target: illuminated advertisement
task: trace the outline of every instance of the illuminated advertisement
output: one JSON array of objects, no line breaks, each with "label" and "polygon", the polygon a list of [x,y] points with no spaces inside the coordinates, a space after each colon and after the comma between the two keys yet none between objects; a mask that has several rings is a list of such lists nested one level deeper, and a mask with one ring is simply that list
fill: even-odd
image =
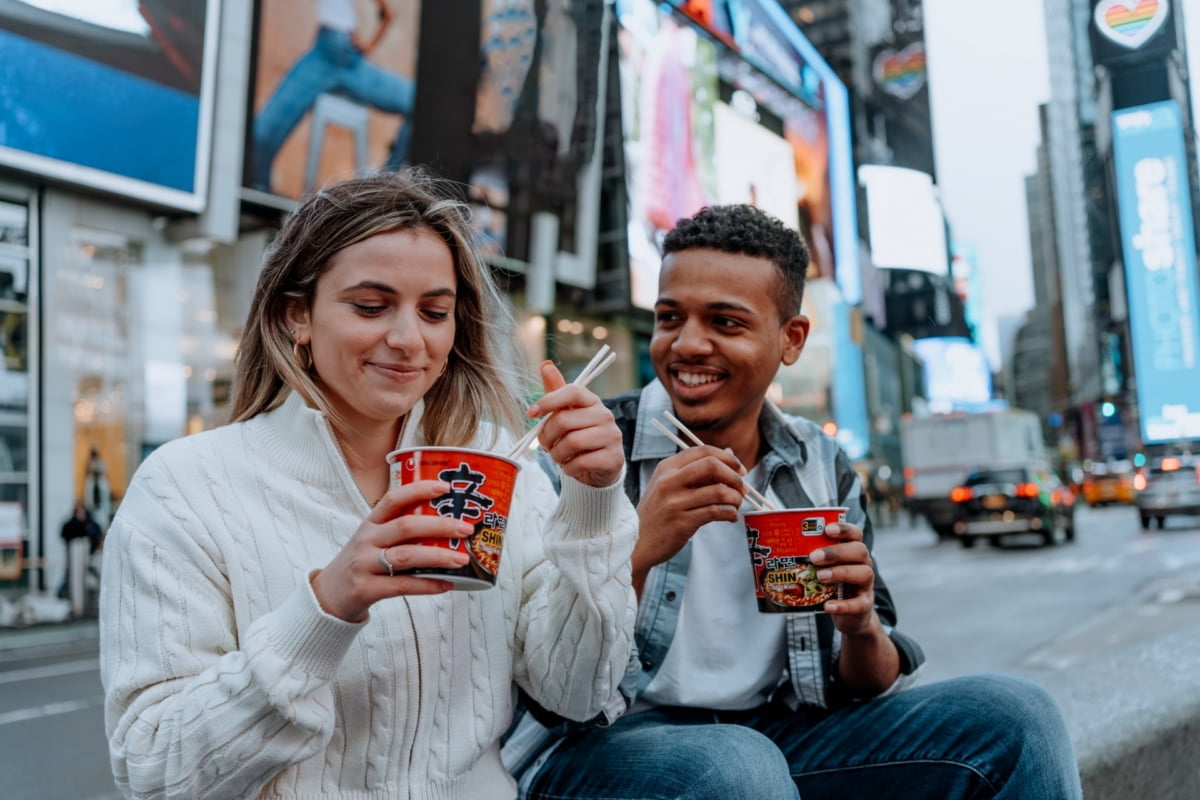
[{"label": "illuminated advertisement", "polygon": [[3,0],[0,11],[0,163],[13,168],[188,211],[203,211],[206,196],[219,0],[115,0],[103,4],[89,0]]},{"label": "illuminated advertisement", "polygon": [[650,310],[656,297],[661,238],[679,220],[712,203],[752,202],[799,230],[810,244],[813,256],[810,276],[835,278],[847,301],[857,303],[861,297],[850,160],[848,103],[843,88],[780,8],[753,0],[678,4],[680,12],[649,0],[621,0],[617,5],[623,127],[630,212],[628,233],[633,305]]},{"label": "illuminated advertisement", "polygon": [[1163,54],[1175,48],[1177,36],[1170,0],[1094,0],[1092,12],[1091,41],[1095,63],[1105,65]]},{"label": "illuminated advertisement", "polygon": [[630,0],[618,6],[622,113],[630,217],[628,227],[632,304],[652,310],[657,294],[661,240],[678,220],[715,201],[713,106],[718,100],[716,45],[692,26],[649,0]]},{"label": "illuminated advertisement", "polygon": [[1197,244],[1193,228],[1181,116],[1177,102],[1166,101],[1116,111],[1112,115],[1113,148],[1133,359],[1142,441],[1151,443],[1200,438],[1200,371],[1197,364],[1197,348],[1200,341],[1199,291],[1195,256]]},{"label": "illuminated advertisement", "polygon": [[907,100],[915,95],[926,86],[926,55],[923,41],[914,41],[901,49],[891,43],[877,50],[872,61],[872,76],[877,86],[886,93],[901,100]]},{"label": "illuminated advertisement", "polygon": [[406,160],[410,131],[408,115],[413,108],[420,0],[260,0],[258,42],[251,102],[251,133],[246,155],[246,183],[251,189],[295,199],[332,178],[348,176],[361,169],[400,165]]},{"label": "illuminated advertisement", "polygon": [[939,275],[949,275],[950,259],[947,243],[945,218],[931,176],[924,172],[906,168],[864,164],[858,171],[860,181],[866,189],[868,226],[872,260],[876,266],[921,270]]},{"label": "illuminated advertisement", "polygon": [[953,337],[932,337],[912,340],[913,351],[924,361],[926,381],[926,395],[931,413],[948,413],[956,411],[972,412],[985,410],[992,406],[992,385],[991,372],[984,351],[967,338]]}]

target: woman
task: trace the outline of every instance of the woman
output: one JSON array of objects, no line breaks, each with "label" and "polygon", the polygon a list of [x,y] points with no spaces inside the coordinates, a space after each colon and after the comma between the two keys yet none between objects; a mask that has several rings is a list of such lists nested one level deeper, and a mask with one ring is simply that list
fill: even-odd
[{"label": "woman", "polygon": [[547,393],[528,410],[530,418],[554,412],[538,438],[565,475],[560,498],[531,460],[519,472],[496,588],[480,592],[451,591],[444,580],[391,573],[415,567],[459,567],[462,559],[448,550],[411,544],[419,536],[461,537],[455,520],[407,513],[447,487],[431,480],[388,489],[387,453],[398,447],[432,443],[507,451],[522,420],[512,369],[500,360],[513,338],[499,294],[473,248],[466,208],[419,170],[353,179],[325,188],[299,205],[265,259],[238,357],[232,425],[171,442],[153,453],[136,473],[108,536],[100,629],[107,729],[117,785],[130,797],[514,798],[514,784],[500,763],[497,743],[510,721],[516,685],[565,718],[586,720],[624,707],[614,691],[628,661],[634,608],[629,569],[637,517],[622,493],[623,455],[613,418],[592,393],[543,368]]}]

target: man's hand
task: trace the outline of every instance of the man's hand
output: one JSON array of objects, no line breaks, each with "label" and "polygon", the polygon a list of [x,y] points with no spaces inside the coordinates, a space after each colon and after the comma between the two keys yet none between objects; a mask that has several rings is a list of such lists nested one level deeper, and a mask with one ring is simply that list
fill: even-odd
[{"label": "man's hand", "polygon": [[825,527],[825,534],[838,540],[838,544],[825,546],[810,555],[812,563],[818,567],[817,576],[823,583],[843,583],[844,599],[828,601],[824,608],[843,637],[841,654],[838,663],[839,678],[856,696],[865,697],[873,696],[887,689],[899,676],[899,654],[884,629],[874,607],[874,571],[869,551],[863,541],[863,529],[850,523],[838,522]]},{"label": "man's hand", "polygon": [[698,446],[689,448],[660,462],[642,495],[638,508],[639,522],[639,537],[633,553],[633,584],[639,595],[647,574],[652,567],[668,560],[681,550],[702,525],[717,520],[736,521],[744,493],[741,477],[742,468],[731,452],[710,446]]}]

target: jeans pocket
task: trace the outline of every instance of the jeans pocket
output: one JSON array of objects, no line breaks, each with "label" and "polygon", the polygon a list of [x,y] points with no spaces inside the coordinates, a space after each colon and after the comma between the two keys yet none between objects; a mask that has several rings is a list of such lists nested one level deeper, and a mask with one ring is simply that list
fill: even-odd
[{"label": "jeans pocket", "polygon": [[335,67],[343,69],[349,69],[355,67],[363,58],[363,53],[354,46],[349,33],[325,28],[321,28],[318,33],[317,42],[317,47],[325,59]]}]

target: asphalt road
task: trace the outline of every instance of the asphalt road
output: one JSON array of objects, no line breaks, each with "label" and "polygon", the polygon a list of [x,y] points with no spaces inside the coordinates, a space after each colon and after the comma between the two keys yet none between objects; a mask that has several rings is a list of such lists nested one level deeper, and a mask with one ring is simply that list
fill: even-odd
[{"label": "asphalt road", "polygon": [[893,593],[899,613],[899,627],[920,641],[928,657],[921,680],[928,681],[976,672],[1006,672],[1037,680],[1128,644],[1194,625],[1200,617],[1200,517],[1169,517],[1166,530],[1141,531],[1135,509],[1127,506],[1092,509],[1081,505],[1076,514],[1076,542],[1051,548],[1041,547],[1034,538],[1014,537],[1001,548],[981,544],[965,550],[955,541],[939,542],[929,528],[884,528],[877,531],[875,552],[884,578]]},{"label": "asphalt road", "polygon": [[[922,644],[928,658],[922,681],[975,672],[1007,672],[1039,681],[1130,643],[1195,624],[1200,608],[1200,518],[1171,518],[1166,530],[1141,531],[1133,508],[1080,509],[1078,513],[1076,542],[1047,549],[1019,539],[997,549],[983,544],[967,551],[954,542],[938,542],[928,527],[880,527],[875,552],[900,610],[900,626]],[[112,800],[118,797],[110,775],[103,731],[101,690],[94,637],[50,655],[0,661],[0,795],[7,800]]]},{"label": "asphalt road", "polygon": [[7,800],[119,800],[112,778],[104,739],[102,695],[95,644],[49,657],[26,659],[0,665],[0,794]]}]

